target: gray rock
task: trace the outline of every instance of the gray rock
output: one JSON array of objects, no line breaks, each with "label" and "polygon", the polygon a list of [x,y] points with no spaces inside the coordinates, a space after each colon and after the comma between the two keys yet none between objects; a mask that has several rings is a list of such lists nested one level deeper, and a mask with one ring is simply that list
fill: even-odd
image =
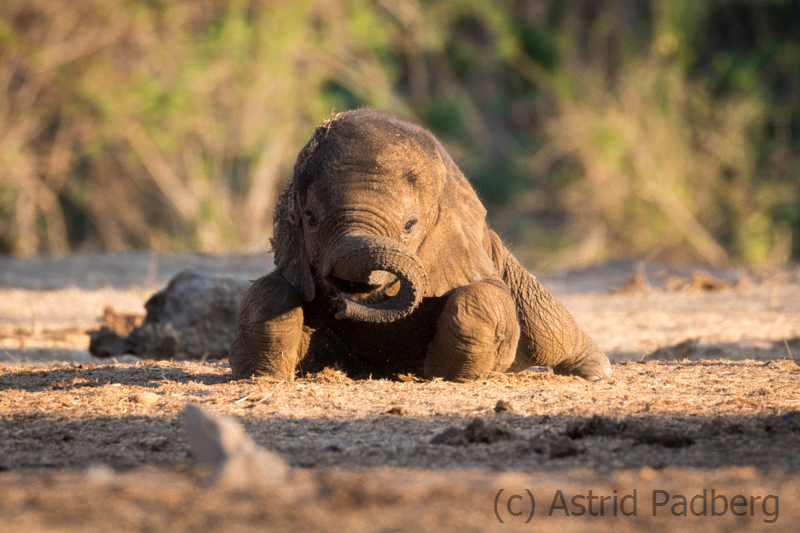
[{"label": "gray rock", "polygon": [[219,277],[205,272],[188,270],[177,274],[164,289],[154,294],[145,304],[147,314],[143,324],[125,337],[105,327],[90,333],[90,352],[97,357],[110,357],[127,353],[150,359],[219,359],[227,356],[230,345],[236,336],[237,318],[240,304],[250,285],[250,281],[228,277]]},{"label": "gray rock", "polygon": [[186,404],[183,415],[186,432],[194,459],[199,463],[213,467],[215,481],[226,486],[240,487],[255,484],[276,484],[285,480],[289,470],[285,461],[277,454],[258,447],[246,433],[242,426],[230,417],[212,413],[194,404]]}]

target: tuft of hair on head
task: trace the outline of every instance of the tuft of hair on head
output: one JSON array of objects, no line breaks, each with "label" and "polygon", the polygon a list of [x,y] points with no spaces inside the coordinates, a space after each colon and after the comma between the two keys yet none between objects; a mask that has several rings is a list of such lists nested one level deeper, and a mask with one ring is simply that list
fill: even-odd
[{"label": "tuft of hair on head", "polygon": [[298,170],[302,173],[307,163],[321,143],[327,136],[334,122],[338,120],[344,113],[332,109],[331,114],[322,124],[317,127],[311,139],[305,148],[301,152],[298,159]]},{"label": "tuft of hair on head", "polygon": [[316,130],[326,129],[326,136],[334,122],[340,118],[343,113],[341,112],[337,112],[335,108],[331,110],[331,114]]}]

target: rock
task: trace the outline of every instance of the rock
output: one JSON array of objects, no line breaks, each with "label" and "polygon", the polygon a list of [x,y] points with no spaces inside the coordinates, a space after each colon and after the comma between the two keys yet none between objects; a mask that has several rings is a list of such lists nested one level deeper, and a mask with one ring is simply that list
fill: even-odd
[{"label": "rock", "polygon": [[579,420],[571,423],[567,426],[566,434],[570,439],[575,440],[595,436],[601,436],[610,437],[618,435],[621,431],[625,429],[623,425],[618,424],[614,421],[594,414],[590,419]]},{"label": "rock", "polygon": [[143,392],[133,396],[132,399],[135,403],[144,404],[149,404],[154,402],[159,399],[159,395],[152,392]]},{"label": "rock", "polygon": [[[230,346],[236,335],[237,320],[240,304],[251,283],[245,280],[227,277],[219,277],[205,272],[188,270],[177,274],[164,289],[153,295],[144,305],[147,313],[143,323],[133,329],[127,337],[106,326],[90,333],[90,352],[97,357],[110,357],[128,353],[150,359],[220,359],[226,357]],[[123,325],[128,326],[136,322],[132,318]]]},{"label": "rock", "polygon": [[116,478],[116,473],[111,467],[104,463],[96,463],[90,465],[84,472],[85,479],[91,483],[94,483],[103,485],[112,483]]},{"label": "rock", "polygon": [[476,443],[484,443],[489,444],[512,439],[516,437],[509,431],[495,426],[487,425],[480,419],[474,419],[463,429],[452,427],[448,428],[441,433],[433,437],[429,443],[433,444],[456,445],[464,445]]},{"label": "rock", "polygon": [[285,461],[277,454],[258,447],[246,433],[242,426],[230,417],[212,413],[194,404],[186,404],[183,415],[186,432],[193,457],[199,463],[213,467],[215,472],[214,477],[217,483],[228,486],[241,487],[256,484],[276,484],[284,481],[288,473],[288,467]]},{"label": "rock", "polygon": [[543,434],[532,440],[529,444],[528,449],[538,454],[545,455],[552,459],[564,458],[576,456],[585,452],[585,449],[577,444],[571,439],[564,435],[554,434]]},{"label": "rock", "polygon": [[511,407],[510,403],[504,400],[498,400],[493,410],[498,414],[504,412],[513,412],[512,405]]},{"label": "rock", "polygon": [[570,440],[562,438],[554,438],[549,444],[547,450],[549,457],[554,459],[561,458],[572,457],[584,453],[584,449],[574,444]]}]

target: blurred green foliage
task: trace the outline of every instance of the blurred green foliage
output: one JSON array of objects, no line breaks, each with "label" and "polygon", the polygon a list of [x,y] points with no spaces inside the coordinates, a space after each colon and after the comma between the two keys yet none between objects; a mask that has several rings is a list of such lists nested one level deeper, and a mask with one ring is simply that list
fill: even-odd
[{"label": "blurred green foliage", "polygon": [[670,260],[699,260],[721,265],[730,262],[781,265],[800,253],[800,1],[647,0],[631,1],[330,0],[326,1],[5,0],[0,9],[0,252],[20,254],[127,248],[192,249],[212,252],[268,250],[272,207],[296,155],[315,127],[333,112],[368,105],[425,125],[441,138],[487,204],[492,224],[528,264],[544,267],[588,265],[612,257],[638,256]]}]

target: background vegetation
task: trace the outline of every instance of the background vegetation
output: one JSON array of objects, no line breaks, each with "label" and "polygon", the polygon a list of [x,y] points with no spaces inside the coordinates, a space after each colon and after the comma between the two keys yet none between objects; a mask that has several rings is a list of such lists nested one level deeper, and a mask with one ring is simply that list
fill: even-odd
[{"label": "background vegetation", "polygon": [[425,124],[443,140],[490,209],[491,223],[528,264],[539,268],[588,265],[612,257],[640,256],[668,260],[781,264],[800,254],[800,1],[623,0],[450,0],[189,1],[185,0],[2,0],[0,12],[0,252],[18,254],[137,248],[218,252],[267,250],[271,227],[271,208],[297,153],[316,126],[332,112],[368,105]]}]

